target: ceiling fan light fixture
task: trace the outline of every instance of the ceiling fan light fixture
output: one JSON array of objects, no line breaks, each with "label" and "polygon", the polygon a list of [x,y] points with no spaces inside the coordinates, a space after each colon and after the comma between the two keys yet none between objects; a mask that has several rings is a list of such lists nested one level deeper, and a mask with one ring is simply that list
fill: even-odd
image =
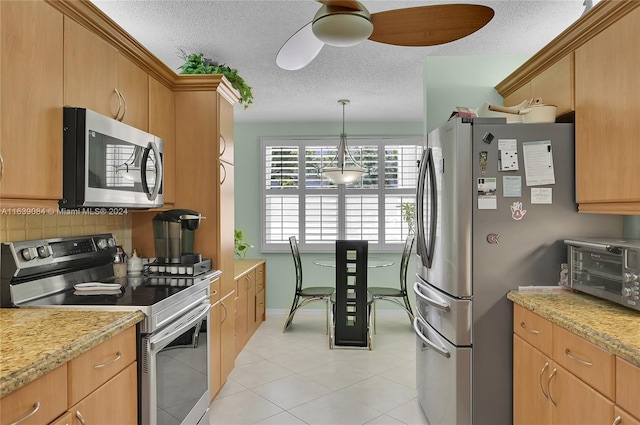
[{"label": "ceiling fan light fixture", "polygon": [[373,32],[373,25],[370,14],[366,9],[362,10],[345,10],[341,8],[326,5],[321,7],[314,17],[312,27],[313,34],[320,40],[326,44],[341,47],[352,46],[360,43],[366,40]]}]

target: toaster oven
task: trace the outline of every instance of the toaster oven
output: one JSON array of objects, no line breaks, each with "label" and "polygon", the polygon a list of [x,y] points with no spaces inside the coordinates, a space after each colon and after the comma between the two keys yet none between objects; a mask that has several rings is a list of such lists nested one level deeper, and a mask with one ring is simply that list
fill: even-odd
[{"label": "toaster oven", "polygon": [[640,240],[623,240],[600,238],[578,239],[565,240],[568,250],[569,272],[569,281],[571,288],[586,293],[618,303],[636,310],[640,310]]}]

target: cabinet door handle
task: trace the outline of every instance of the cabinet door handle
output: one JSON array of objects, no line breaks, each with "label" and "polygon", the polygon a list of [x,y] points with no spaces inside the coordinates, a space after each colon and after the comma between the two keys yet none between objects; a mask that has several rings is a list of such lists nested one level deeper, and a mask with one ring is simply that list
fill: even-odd
[{"label": "cabinet door handle", "polygon": [[549,399],[548,394],[544,392],[543,386],[542,379],[545,372],[548,368],[549,367],[549,363],[547,362],[546,361],[540,373],[539,378],[539,383],[540,389],[543,395],[547,400]]},{"label": "cabinet door handle", "polygon": [[524,322],[521,322],[520,326],[525,330],[533,334],[539,334],[539,331],[535,329],[527,327]]},{"label": "cabinet door handle", "polygon": [[77,411],[76,412],[76,417],[80,422],[82,425],[86,425],[85,421],[84,420],[83,416],[79,410]]},{"label": "cabinet door handle", "polygon": [[222,303],[221,301],[221,305],[224,310],[224,317],[221,321],[221,325],[222,324],[226,321],[228,313],[227,309],[223,301]]},{"label": "cabinet door handle", "polygon": [[224,171],[224,174],[222,178],[221,177],[220,185],[223,185],[226,179],[227,173],[225,165],[222,161],[220,164],[220,166],[222,171]]},{"label": "cabinet door handle", "polygon": [[40,402],[36,402],[33,406],[33,409],[27,414],[21,418],[14,422],[9,425],[17,425],[23,422],[34,415],[39,409],[40,407]]},{"label": "cabinet door handle", "polygon": [[547,382],[547,391],[549,399],[556,408],[557,404],[555,400],[553,398],[551,393],[551,389],[550,385],[552,380],[557,373],[557,369],[555,367],[554,369],[550,375]]},{"label": "cabinet door handle", "polygon": [[594,365],[590,362],[586,360],[581,359],[571,354],[569,348],[566,348],[565,350],[565,354],[570,358],[575,361],[581,364],[588,366],[592,366]]},{"label": "cabinet door handle", "polygon": [[114,87],[114,92],[115,92],[118,98],[118,108],[116,113],[114,117],[115,120],[121,121],[120,118],[119,118],[122,107],[122,96],[116,87],[115,89]]},{"label": "cabinet door handle", "polygon": [[614,420],[612,424],[613,425],[618,425],[622,423],[622,419],[621,416],[617,416]]},{"label": "cabinet door handle", "polygon": [[99,364],[95,365],[94,366],[95,369],[103,368],[104,367],[114,363],[121,359],[122,356],[121,352],[118,351],[116,354],[115,358],[112,359],[104,363]]},{"label": "cabinet door handle", "polygon": [[0,152],[0,181],[2,180],[4,173],[4,160]]},{"label": "cabinet door handle", "polygon": [[223,135],[220,135],[221,149],[219,155],[222,157],[226,150],[226,141]]}]

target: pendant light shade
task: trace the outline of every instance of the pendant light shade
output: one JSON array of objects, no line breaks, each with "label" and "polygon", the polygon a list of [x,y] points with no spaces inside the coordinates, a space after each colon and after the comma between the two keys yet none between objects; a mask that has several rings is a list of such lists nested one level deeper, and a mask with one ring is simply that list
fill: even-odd
[{"label": "pendant light shade", "polygon": [[368,170],[359,165],[351,155],[347,146],[347,137],[345,131],[345,117],[344,110],[345,106],[350,101],[346,99],[342,99],[337,102],[342,104],[343,108],[343,127],[338,147],[336,156],[329,165],[328,167],[324,167],[322,171],[323,175],[336,184],[347,184],[356,181],[364,175]]}]

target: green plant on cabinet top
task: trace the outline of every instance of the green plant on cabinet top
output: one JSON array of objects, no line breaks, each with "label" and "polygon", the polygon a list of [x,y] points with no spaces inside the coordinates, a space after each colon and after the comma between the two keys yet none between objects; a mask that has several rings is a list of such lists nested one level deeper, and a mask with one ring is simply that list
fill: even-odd
[{"label": "green plant on cabinet top", "polygon": [[220,64],[208,58],[204,58],[202,53],[191,54],[181,51],[181,55],[186,62],[179,68],[181,74],[220,74],[224,75],[235,89],[239,91],[241,99],[239,103],[243,104],[245,109],[253,102],[252,89],[237,72],[238,71],[224,64]]}]

